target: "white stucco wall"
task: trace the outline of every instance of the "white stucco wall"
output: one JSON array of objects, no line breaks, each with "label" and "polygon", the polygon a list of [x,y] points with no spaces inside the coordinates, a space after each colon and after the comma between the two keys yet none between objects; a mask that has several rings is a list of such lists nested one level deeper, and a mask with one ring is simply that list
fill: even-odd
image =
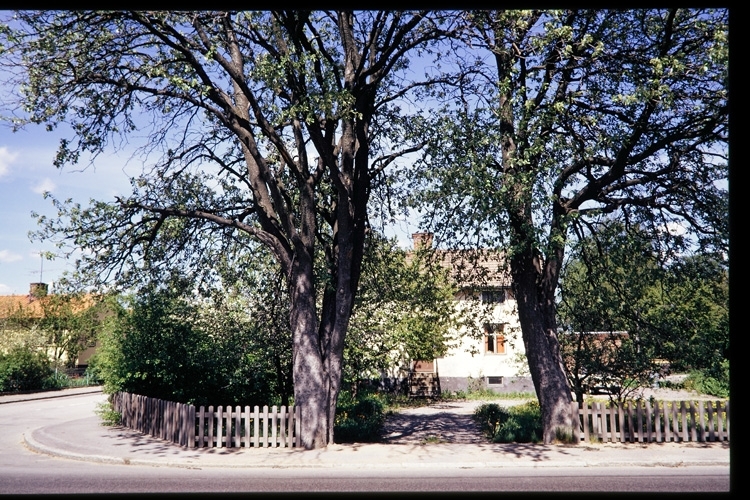
[{"label": "white stucco wall", "polygon": [[[475,378],[495,376],[514,377],[519,376],[519,363],[518,354],[525,354],[516,308],[516,301],[510,297],[501,303],[489,305],[481,305],[478,300],[468,300],[464,294],[457,297],[456,306],[458,310],[467,314],[469,318],[474,318],[473,333],[468,326],[459,330],[460,343],[449,350],[446,356],[436,359],[436,370],[440,377]],[[487,323],[505,323],[505,353],[499,354],[485,351],[483,325]]]}]

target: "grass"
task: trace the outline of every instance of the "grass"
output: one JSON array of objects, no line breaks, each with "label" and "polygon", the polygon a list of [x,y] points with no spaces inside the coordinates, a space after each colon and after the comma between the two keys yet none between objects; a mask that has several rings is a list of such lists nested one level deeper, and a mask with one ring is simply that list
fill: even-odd
[{"label": "grass", "polygon": [[95,413],[100,417],[102,421],[102,425],[107,426],[115,426],[120,424],[121,420],[121,414],[114,410],[110,402],[106,401],[98,404]]},{"label": "grass", "polygon": [[494,400],[507,399],[530,400],[535,400],[536,398],[535,394],[531,392],[514,392],[500,393],[490,389],[475,389],[471,390],[445,391],[442,396],[441,399],[448,401],[454,400]]}]

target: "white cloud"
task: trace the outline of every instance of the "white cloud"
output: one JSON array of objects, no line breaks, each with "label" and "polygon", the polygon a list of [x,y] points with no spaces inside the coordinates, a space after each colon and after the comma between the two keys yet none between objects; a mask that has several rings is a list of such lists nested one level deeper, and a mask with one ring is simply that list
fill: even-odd
[{"label": "white cloud", "polygon": [[46,192],[52,192],[57,186],[48,178],[44,178],[42,181],[35,185],[32,189],[35,193],[42,194]]},{"label": "white cloud", "polygon": [[4,284],[0,283],[0,295],[6,295],[11,293],[11,288],[8,286]]},{"label": "white cloud", "polygon": [[12,252],[8,250],[0,250],[0,262],[8,263],[21,260],[24,258],[20,255]]},{"label": "white cloud", "polygon": [[8,174],[10,170],[10,164],[14,162],[19,154],[10,152],[7,147],[0,147],[0,178]]}]

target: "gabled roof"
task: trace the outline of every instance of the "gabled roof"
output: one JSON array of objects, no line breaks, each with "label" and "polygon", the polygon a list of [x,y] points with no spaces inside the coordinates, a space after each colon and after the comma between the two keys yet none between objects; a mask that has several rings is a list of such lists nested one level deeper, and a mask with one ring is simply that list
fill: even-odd
[{"label": "gabled roof", "polygon": [[23,314],[35,318],[39,318],[43,316],[43,309],[39,299],[31,295],[7,295],[5,296],[0,296],[0,318],[6,318],[15,313],[23,311]]},{"label": "gabled roof", "polygon": [[[484,249],[445,250],[437,249],[427,250],[427,255],[432,258],[442,267],[448,271],[450,277],[459,288],[466,289],[495,289],[511,287],[512,282],[504,254],[500,251]],[[416,233],[412,235],[414,242],[415,251],[431,248],[433,236],[429,233]],[[407,261],[411,260],[414,251],[407,253]]]},{"label": "gabled roof", "polygon": [[[18,313],[27,318],[36,319],[44,317],[45,313],[45,306],[54,300],[55,294],[45,295],[31,293],[24,295],[8,295],[0,296],[0,319],[7,318],[12,315]],[[96,302],[92,295],[83,295],[72,300],[71,304],[74,312],[79,312],[89,308]]]},{"label": "gabled roof", "polygon": [[434,256],[442,267],[448,270],[449,275],[460,288],[485,289],[496,289],[510,287],[512,282],[505,262],[504,255],[497,251],[481,250],[434,250]]}]

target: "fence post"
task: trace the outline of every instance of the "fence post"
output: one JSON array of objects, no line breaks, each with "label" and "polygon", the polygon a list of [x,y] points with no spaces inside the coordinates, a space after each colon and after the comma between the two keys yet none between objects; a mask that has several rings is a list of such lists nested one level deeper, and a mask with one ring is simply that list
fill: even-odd
[{"label": "fence post", "polygon": [[254,428],[253,443],[254,447],[259,447],[259,417],[260,419],[259,411],[259,407],[255,404],[253,415],[253,430]]},{"label": "fence post", "polygon": [[[714,417],[714,401],[707,401],[708,423],[708,430],[709,428],[708,437],[708,441],[715,441],[716,439],[715,427],[718,428],[718,426],[715,426]],[[717,417],[718,415],[718,410],[720,402],[717,400]]]},{"label": "fence post", "polygon": [[187,431],[188,447],[192,449],[196,446],[196,417],[195,412],[196,410],[194,405],[188,405],[188,422],[189,426]]},{"label": "fence post", "polygon": [[301,406],[295,406],[295,446],[299,448],[301,444]]},{"label": "fence post", "polygon": [[239,448],[241,447],[241,428],[242,430],[241,422],[241,418],[242,414],[241,412],[241,408],[238,404],[235,408],[235,416],[234,420],[235,424],[235,430],[234,434],[235,438],[234,445]]},{"label": "fence post", "polygon": [[287,425],[287,446],[291,449],[294,445],[294,434],[295,412],[295,408],[296,407],[292,406],[288,408]]},{"label": "fence post", "polygon": [[251,430],[250,423],[251,417],[250,406],[245,406],[244,408],[245,424],[245,428],[244,426],[245,431],[244,442],[246,448],[251,448]]},{"label": "fence post", "polygon": [[279,426],[279,447],[286,447],[286,433],[285,431],[287,423],[286,422],[286,406],[281,405],[280,409]]},{"label": "fence post", "polygon": [[278,438],[277,431],[277,406],[273,405],[272,409],[271,418],[271,438],[272,442],[271,447],[275,449],[278,445],[277,438]]},{"label": "fence post", "polygon": [[583,432],[584,437],[584,441],[589,442],[589,416],[588,418],[589,412],[589,403],[584,402],[582,408]]},{"label": "fence post", "polygon": [[661,414],[659,405],[659,401],[654,401],[654,417],[655,429],[656,437],[655,435],[656,442],[662,442],[662,431]]},{"label": "fence post", "polygon": [[642,405],[640,400],[635,400],[637,419],[637,425],[636,427],[638,434],[637,442],[643,442],[644,440],[643,423],[644,425],[643,416],[644,418]]},{"label": "fence post", "polygon": [[572,438],[574,443],[579,444],[580,442],[580,420],[578,402],[574,401],[570,403],[571,422],[573,423],[572,428]]},{"label": "fence post", "polygon": [[729,440],[730,436],[730,403],[728,399],[725,403],[725,409],[726,421],[725,434],[727,441]]},{"label": "fence post", "polygon": [[215,423],[214,421],[215,417],[214,408],[211,404],[208,408],[207,421],[208,427],[207,431],[208,437],[208,441],[207,446],[212,449],[215,445],[214,429]]},{"label": "fence post", "polygon": [[263,408],[262,421],[263,419],[263,427],[262,446],[267,448],[269,444],[268,442],[269,438],[268,427],[268,406],[264,405]]},{"label": "fence post", "polygon": [[695,401],[690,401],[690,441],[698,441],[698,437],[697,433],[698,429],[698,422],[695,416]]}]

